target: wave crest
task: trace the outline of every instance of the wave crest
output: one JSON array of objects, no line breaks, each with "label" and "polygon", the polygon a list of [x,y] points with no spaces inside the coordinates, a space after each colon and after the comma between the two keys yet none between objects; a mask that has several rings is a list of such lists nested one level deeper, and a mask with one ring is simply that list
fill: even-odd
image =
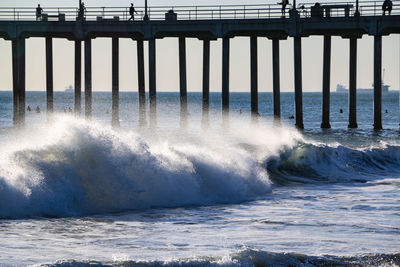
[{"label": "wave crest", "polygon": [[[281,148],[282,142],[274,145],[260,138],[260,142],[254,140],[255,131],[251,132],[253,139],[249,138],[248,130],[238,131],[235,135],[227,136],[210,133],[204,136],[200,134],[176,133],[143,138],[134,132],[117,132],[107,127],[70,118],[60,118],[56,124],[31,133],[19,136],[17,141],[6,143],[7,148],[1,153],[0,178],[0,218],[10,218],[32,216],[70,216],[114,212],[155,207],[172,207],[192,205],[205,205],[219,203],[233,203],[249,200],[266,194],[269,190],[270,181],[259,160],[267,154],[276,153]],[[270,131],[270,137],[278,139],[280,134]],[[293,142],[294,138],[288,138],[287,143]]]},{"label": "wave crest", "polygon": [[302,183],[312,183],[357,182],[364,182],[385,176],[393,177],[393,175],[400,174],[399,161],[400,163],[400,146],[386,145],[382,147],[378,147],[365,149],[355,149],[340,145],[336,146],[322,145],[301,142],[297,146],[283,150],[278,156],[273,156],[266,161],[266,167],[272,181],[279,184]]}]

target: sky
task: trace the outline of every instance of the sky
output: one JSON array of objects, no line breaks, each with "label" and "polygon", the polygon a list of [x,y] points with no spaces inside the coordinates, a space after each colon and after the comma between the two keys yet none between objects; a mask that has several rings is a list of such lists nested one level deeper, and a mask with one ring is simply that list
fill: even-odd
[{"label": "sky", "polygon": [[[179,91],[178,38],[166,38],[157,41],[157,91]],[[323,38],[319,36],[302,38],[303,84],[303,91],[322,91],[322,68]],[[250,91],[250,39],[246,37],[231,38],[230,71],[230,92]],[[26,89],[32,91],[45,91],[45,43],[43,38],[29,38],[26,44]],[[93,91],[111,91],[111,38],[97,38],[92,41]],[[54,55],[54,89],[59,91],[74,83],[74,43],[65,39],[54,39],[53,43]],[[400,82],[400,35],[383,36],[383,55],[384,83],[391,85],[391,90],[398,90]],[[136,43],[129,39],[120,39],[120,91],[137,91]],[[349,40],[338,37],[332,37],[332,48],[331,91],[335,91],[337,83],[344,84],[348,89],[349,73]],[[365,36],[358,42],[357,81],[358,88],[371,88],[373,81],[373,36]],[[201,91],[202,85],[202,42],[196,39],[191,38],[187,40],[188,91]],[[261,37],[258,39],[259,85],[259,92],[272,92],[272,41]],[[294,92],[293,55],[293,38],[280,42],[281,91]],[[170,6],[182,5],[275,4],[276,0],[261,1],[257,0],[204,0],[200,1],[190,0],[149,0],[149,6],[165,5]],[[0,90],[12,90],[11,47],[11,42],[0,39]],[[211,58],[210,91],[221,92],[222,44],[219,40],[211,42]],[[1,0],[0,7],[34,7],[40,3],[43,8],[50,7],[74,7],[78,6],[78,1],[62,0],[41,0],[40,2],[29,0]],[[129,6],[132,0],[85,0],[86,7],[113,6],[123,7]],[[146,80],[147,87],[147,44],[145,44]],[[144,5],[144,0],[134,2],[135,6],[139,7]]]}]

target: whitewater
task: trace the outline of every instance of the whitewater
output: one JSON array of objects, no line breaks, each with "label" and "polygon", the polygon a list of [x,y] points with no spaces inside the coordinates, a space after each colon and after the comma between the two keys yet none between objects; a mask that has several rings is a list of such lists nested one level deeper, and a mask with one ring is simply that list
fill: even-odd
[{"label": "whitewater", "polygon": [[[282,124],[272,122],[267,105],[260,107],[261,119],[256,123],[250,121],[246,108],[249,98],[233,94],[228,128],[221,128],[217,94],[211,97],[211,127],[201,129],[201,97],[189,93],[189,122],[187,129],[179,129],[179,94],[166,93],[159,98],[158,129],[137,128],[137,117],[132,116],[132,109],[137,111],[136,94],[130,94],[122,101],[121,128],[111,128],[109,116],[110,94],[94,93],[94,118],[90,121],[62,112],[71,102],[73,97],[60,93],[55,102],[56,113],[50,123],[44,114],[27,113],[27,128],[15,130],[11,125],[12,106],[3,95],[0,111],[0,266],[400,266],[400,142],[398,138],[398,119],[391,112],[385,119],[387,129],[380,132],[370,131],[367,126],[370,114],[366,112],[359,116],[360,129],[351,131],[342,127],[347,117],[332,119],[337,128],[325,132],[318,128],[320,112],[317,105],[307,116],[313,116],[309,128],[302,132],[295,129],[284,112]],[[44,105],[42,91],[27,94],[27,105]],[[347,95],[333,94],[333,107],[342,107]],[[319,102],[321,94],[305,94],[305,104]],[[361,110],[367,110],[369,95],[361,95]],[[384,108],[398,105],[391,96],[384,99]],[[282,98],[283,106],[290,105],[293,96],[288,94]],[[270,99],[270,94],[261,94],[261,99]]]}]

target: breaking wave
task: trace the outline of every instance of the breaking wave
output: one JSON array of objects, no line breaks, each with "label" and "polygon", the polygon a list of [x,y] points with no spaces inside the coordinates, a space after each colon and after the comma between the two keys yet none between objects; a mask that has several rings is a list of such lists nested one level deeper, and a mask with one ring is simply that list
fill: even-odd
[{"label": "breaking wave", "polygon": [[392,145],[383,145],[380,147],[375,147],[360,149],[350,148],[342,145],[328,146],[301,142],[293,148],[283,150],[279,155],[269,158],[266,164],[270,178],[273,182],[283,185],[301,183],[334,183],[339,182],[343,183],[354,182],[364,183],[378,178],[387,177],[395,178],[400,177],[400,146]]},{"label": "breaking wave", "polygon": [[[99,124],[67,117],[58,117],[56,123],[31,132],[18,133],[14,140],[7,136],[0,154],[0,218],[17,218],[37,216],[56,217],[116,212],[157,207],[176,207],[192,205],[206,205],[220,203],[235,203],[253,199],[267,194],[270,189],[270,182],[266,171],[259,162],[267,155],[277,154],[282,146],[293,145],[298,134],[293,131],[283,130],[269,131],[269,140],[260,137],[266,133],[262,130],[252,131],[251,138],[248,129],[238,130],[233,134],[201,133],[191,132],[173,132],[155,135],[130,131],[117,131]],[[283,134],[287,136],[286,141],[279,141]]]},{"label": "breaking wave", "polygon": [[354,149],[339,145],[323,145],[305,141],[297,131],[282,127],[243,126],[241,122],[234,123],[229,131],[212,131],[201,132],[192,130],[149,133],[122,130],[116,131],[103,125],[67,117],[57,117],[57,123],[32,131],[28,130],[8,136],[1,142],[0,163],[0,218],[51,217],[77,216],[164,207],[176,207],[244,202],[266,196],[271,190],[271,184],[279,185],[316,183],[363,182],[383,176],[400,174],[400,146],[388,145],[378,148]]}]

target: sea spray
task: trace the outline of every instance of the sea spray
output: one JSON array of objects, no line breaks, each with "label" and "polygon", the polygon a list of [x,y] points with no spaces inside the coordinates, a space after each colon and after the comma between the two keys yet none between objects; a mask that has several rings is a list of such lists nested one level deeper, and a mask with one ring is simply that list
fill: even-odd
[{"label": "sea spray", "polygon": [[262,160],[278,153],[284,147],[294,146],[299,135],[296,131],[274,127],[269,130],[253,126],[245,127],[237,122],[242,127],[236,127],[234,122],[228,132],[212,131],[201,133],[192,130],[167,132],[163,131],[149,134],[128,130],[115,131],[110,127],[65,116],[55,117],[55,123],[38,129],[18,133],[18,138],[3,144],[0,169],[0,218],[39,216],[70,216],[112,212],[157,207],[174,207],[190,205],[206,205],[218,203],[234,203],[248,200],[268,194],[270,182],[266,171],[261,165]]}]

